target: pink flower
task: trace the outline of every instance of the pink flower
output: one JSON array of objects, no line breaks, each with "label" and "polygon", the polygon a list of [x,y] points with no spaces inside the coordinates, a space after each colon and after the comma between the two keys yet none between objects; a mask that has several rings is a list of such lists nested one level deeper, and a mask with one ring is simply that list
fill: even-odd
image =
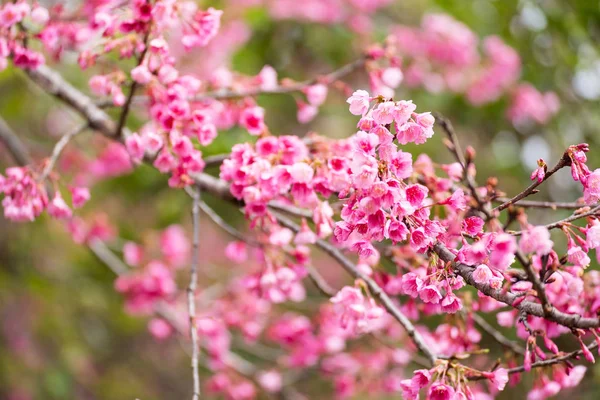
[{"label": "pink flower", "polygon": [[84,187],[71,187],[70,190],[72,197],[72,204],[74,208],[80,208],[91,198],[90,193],[88,188]]},{"label": "pink flower", "polygon": [[539,255],[543,255],[547,254],[552,250],[554,243],[550,239],[550,233],[546,227],[542,226],[531,226],[526,230],[524,231],[519,244],[520,249],[525,253],[531,253],[535,252]]},{"label": "pink flower", "polygon": [[503,233],[496,236],[491,246],[491,251],[489,259],[489,265],[494,268],[502,271],[506,270],[514,261],[517,248],[515,237],[509,234]]},{"label": "pink flower", "polygon": [[126,242],[123,247],[123,254],[125,262],[129,265],[134,266],[139,266],[143,259],[143,248],[137,244],[133,242]]},{"label": "pink flower", "polygon": [[438,304],[442,298],[442,296],[439,290],[436,286],[432,285],[428,285],[424,287],[419,291],[419,296],[423,302],[428,303],[434,304]]},{"label": "pink flower", "polygon": [[453,314],[457,312],[461,309],[462,309],[462,303],[460,299],[452,293],[450,293],[443,298],[441,302],[442,309],[444,312]]},{"label": "pink flower", "polygon": [[365,115],[368,110],[370,106],[370,96],[368,92],[364,90],[356,90],[352,95],[352,96],[347,99],[347,103],[350,104],[350,112],[354,115]]},{"label": "pink flower", "polygon": [[586,242],[587,246],[591,249],[595,249],[600,247],[600,222],[595,218],[588,227],[586,231]]},{"label": "pink flower", "polygon": [[445,384],[437,382],[430,387],[428,395],[428,400],[454,400],[455,391],[453,388]]},{"label": "pink flower", "polygon": [[481,218],[473,216],[474,217],[469,217],[464,220],[462,224],[462,226],[465,232],[470,235],[474,236],[481,232],[484,225],[484,221]]},{"label": "pink flower", "polygon": [[191,249],[191,245],[183,229],[180,225],[172,225],[163,231],[160,238],[160,247],[161,251],[167,260],[173,265],[177,267],[181,266],[188,260]]},{"label": "pink flower", "polygon": [[131,75],[133,80],[140,84],[145,84],[149,83],[152,79],[153,75],[152,74],[145,65],[140,65],[131,70]]},{"label": "pink flower", "polygon": [[540,183],[544,181],[547,166],[543,159],[539,159],[537,163],[538,163],[538,168],[535,169],[530,176],[531,180],[537,180],[539,184]]},{"label": "pink flower", "polygon": [[9,28],[14,25],[21,21],[25,15],[22,13],[17,4],[9,3],[0,8],[0,27]]},{"label": "pink flower", "polygon": [[589,265],[591,261],[589,257],[585,251],[579,246],[569,246],[567,254],[567,260],[574,265],[580,267],[585,268]]},{"label": "pink flower", "polygon": [[391,88],[397,88],[403,80],[403,74],[399,67],[388,67],[382,71],[381,76],[381,81],[387,86]]},{"label": "pink flower", "polygon": [[492,375],[489,379],[491,384],[499,391],[505,390],[504,389],[508,381],[508,373],[506,369],[502,368],[498,368],[490,375]]},{"label": "pink flower", "polygon": [[198,11],[190,22],[191,31],[182,37],[182,42],[186,49],[190,49],[194,47],[204,47],[216,36],[219,30],[223,12],[210,7],[207,11]]},{"label": "pink flower", "polygon": [[241,241],[233,241],[228,244],[225,249],[225,254],[227,258],[236,263],[242,263],[247,261],[248,256],[246,243]]},{"label": "pink flower", "polygon": [[600,199],[600,169],[596,169],[588,176],[585,182],[584,187],[584,199],[587,204],[592,204],[598,202]]},{"label": "pink flower", "polygon": [[375,122],[381,125],[386,125],[391,124],[394,120],[396,105],[393,101],[387,101],[377,105],[373,112],[373,118]]},{"label": "pink flower", "polygon": [[445,205],[446,205],[455,211],[461,211],[466,209],[467,201],[466,197],[462,189],[457,189],[450,197],[439,203]]},{"label": "pink flower", "polygon": [[266,391],[270,393],[275,393],[280,391],[283,385],[282,377],[280,373],[276,371],[266,371],[258,374],[258,379],[257,377],[258,382],[262,387]]},{"label": "pink flower", "polygon": [[48,206],[47,210],[49,214],[53,217],[59,219],[66,219],[72,217],[72,212],[60,194],[57,192],[52,200]]},{"label": "pink flower", "polygon": [[299,123],[305,124],[311,121],[316,117],[318,113],[318,109],[316,106],[302,102],[303,101],[298,101],[297,104],[298,109],[297,114],[297,118]]},{"label": "pink flower", "polygon": [[317,107],[324,103],[327,97],[328,89],[326,85],[322,84],[316,84],[307,87],[304,92],[310,105]]},{"label": "pink flower", "polygon": [[263,133],[266,127],[264,123],[264,109],[261,107],[255,106],[253,107],[248,107],[243,110],[240,116],[240,125],[247,129],[250,134],[257,136]]},{"label": "pink flower", "polygon": [[336,313],[340,319],[341,327],[350,331],[356,334],[360,334],[372,331],[378,327],[376,323],[386,312],[376,304],[373,299],[369,299],[365,298],[359,289],[353,287],[345,286],[330,300],[335,306]]},{"label": "pink flower", "polygon": [[149,321],[148,325],[148,329],[155,338],[159,340],[163,340],[169,337],[173,332],[173,328],[168,322],[161,318],[154,318]]},{"label": "pink flower", "polygon": [[41,6],[37,5],[31,12],[30,16],[33,22],[39,25],[44,25],[48,22],[49,18],[49,13],[47,9]]},{"label": "pink flower", "polygon": [[412,272],[410,272],[402,276],[402,288],[404,293],[414,298],[418,297],[423,285],[422,279],[416,274]]},{"label": "pink flower", "polygon": [[475,282],[482,284],[487,284],[490,280],[492,277],[492,272],[489,268],[489,267],[483,264],[480,264],[474,271],[472,275]]},{"label": "pink flower", "polygon": [[145,154],[145,149],[142,137],[141,137],[136,133],[129,135],[125,140],[125,145],[129,154],[134,162],[140,162],[143,158]]}]

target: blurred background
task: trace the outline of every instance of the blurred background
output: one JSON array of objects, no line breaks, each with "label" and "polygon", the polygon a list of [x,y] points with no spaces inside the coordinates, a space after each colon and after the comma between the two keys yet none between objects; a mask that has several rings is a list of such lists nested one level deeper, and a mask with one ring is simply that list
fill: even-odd
[{"label": "blurred background", "polygon": [[[413,100],[421,111],[437,111],[452,120],[462,144],[475,147],[479,183],[491,176],[498,176],[501,190],[514,195],[526,186],[539,157],[554,165],[569,144],[590,143],[589,167],[600,167],[600,51],[600,1],[594,0],[473,0],[419,0],[381,1],[383,5],[365,18],[344,18],[327,14],[326,0],[302,1],[303,11],[289,0],[201,1],[202,7],[211,5],[226,11],[218,45],[186,55],[182,62],[187,70],[205,76],[220,66],[254,76],[267,63],[282,77],[304,80],[328,72],[356,59],[364,48],[375,41],[382,41],[396,26],[419,28],[423,15],[442,12],[465,24],[480,39],[495,34],[517,51],[522,61],[520,80],[531,84],[541,92],[555,91],[560,101],[560,110],[544,123],[515,123],[505,116],[511,102],[510,92],[485,105],[473,106],[464,95],[448,90],[440,91],[400,84],[394,97]],[[122,296],[113,289],[115,275],[86,248],[75,243],[63,225],[44,216],[31,224],[14,224],[0,218],[0,398],[14,400],[43,399],[159,399],[188,397],[190,384],[188,346],[175,336],[159,341],[148,332],[148,320],[125,313]],[[148,166],[142,166],[129,173],[105,179],[92,187],[92,201],[80,212],[82,218],[112,232],[110,244],[118,254],[126,239],[155,246],[162,230],[175,223],[190,233],[189,198],[185,193],[167,188],[167,178]],[[28,82],[23,72],[10,68],[0,73],[0,114],[23,139],[37,159],[48,156],[61,131],[59,122],[72,113]],[[298,97],[287,95],[259,96],[258,103],[265,108],[271,133],[304,135],[311,130],[330,137],[346,137],[355,132],[356,118],[348,113],[344,95],[332,89],[316,119],[301,125],[296,119]],[[201,240],[203,274],[200,287],[211,287],[237,274],[222,252],[229,238],[203,216]],[[575,201],[582,193],[564,169],[544,185],[536,200]],[[88,148],[106,145],[88,132],[76,138],[60,164],[67,171],[71,162],[78,166],[82,156],[98,157]],[[205,155],[225,153],[236,142],[252,140],[246,132],[238,128],[220,132],[217,141],[203,151]],[[454,162],[442,143],[443,133],[439,131],[426,145],[408,147],[414,155],[426,153],[438,163]],[[75,56],[66,53],[59,68],[71,82],[86,91],[90,73],[78,69]],[[568,396],[579,399],[596,399],[600,394],[598,369],[591,365],[584,383]],[[243,226],[243,216],[234,209],[207,196],[205,200],[231,222]],[[331,387],[315,378],[302,389],[312,398],[330,398]],[[555,221],[569,213],[532,211],[530,221],[536,223]],[[369,87],[365,71],[358,71],[344,80],[356,89]],[[525,383],[502,393],[498,398],[526,398],[527,377]],[[324,274],[337,286],[346,279],[322,260]],[[298,311],[316,304],[319,296],[311,286],[307,304],[294,305]],[[1,170],[13,164],[9,154],[0,147]],[[131,128],[143,124],[144,114],[132,114]],[[215,62],[209,65],[203,62],[207,52]],[[179,283],[182,288],[188,276],[182,275]],[[66,2],[67,7],[79,7],[77,2]],[[207,171],[218,175],[217,167]]]}]

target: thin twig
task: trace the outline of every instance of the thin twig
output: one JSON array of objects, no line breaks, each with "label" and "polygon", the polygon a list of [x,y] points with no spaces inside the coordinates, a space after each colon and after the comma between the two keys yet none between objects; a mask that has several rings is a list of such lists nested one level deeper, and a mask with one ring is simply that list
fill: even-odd
[{"label": "thin twig", "polygon": [[545,289],[545,285],[541,280],[538,274],[536,274],[530,261],[526,259],[525,255],[518,249],[515,253],[516,258],[523,266],[527,275],[528,279],[533,285],[537,293],[537,297],[540,299],[545,315],[550,314],[553,309],[553,307],[548,298]]},{"label": "thin twig", "polygon": [[[557,209],[576,209],[581,208],[586,206],[585,204],[578,202],[562,202],[544,201],[522,200],[518,202],[518,207],[529,208],[548,208],[556,210]],[[497,197],[492,201],[503,203],[510,201],[509,197]]]},{"label": "thin twig", "polygon": [[479,210],[484,214],[487,220],[491,219],[492,215],[489,205],[480,197],[477,191],[477,184],[473,176],[469,172],[469,165],[467,160],[466,160],[456,133],[449,119],[446,118],[439,113],[435,113],[436,122],[441,126],[451,142],[449,148],[461,166],[463,171],[463,179],[466,183],[471,195],[476,202]]},{"label": "thin twig", "polygon": [[500,344],[505,347],[509,349],[515,353],[520,355],[524,355],[525,353],[524,349],[516,343],[503,335],[500,331],[495,328],[490,324],[483,318],[476,313],[474,311],[471,316],[476,324],[483,330],[487,333]]},{"label": "thin twig", "polygon": [[332,297],[338,292],[333,288],[331,287],[325,279],[318,271],[314,266],[310,265],[306,266],[309,276],[309,277],[318,290],[326,297]]},{"label": "thin twig", "polygon": [[189,331],[192,342],[192,355],[191,364],[193,376],[193,400],[199,400],[201,391],[200,387],[199,370],[199,354],[198,333],[196,323],[196,315],[195,296],[197,288],[199,260],[199,241],[200,223],[199,218],[200,190],[196,189],[193,200],[192,214],[193,234],[193,249],[190,275],[190,279],[187,291],[187,296],[189,320]]},{"label": "thin twig", "polygon": [[64,135],[61,138],[55,145],[53,149],[52,153],[43,171],[39,178],[39,182],[43,182],[49,175],[53,169],[57,162],[62,152],[71,139],[75,136],[83,131],[88,126],[87,122],[76,127],[73,130],[69,131]]},{"label": "thin twig", "polygon": [[542,183],[548,179],[555,173],[562,168],[566,166],[570,165],[571,161],[566,151],[561,158],[555,166],[551,170],[547,171],[542,181],[534,180],[534,182],[524,190],[520,193],[509,200],[501,204],[492,210],[499,212],[518,202],[522,199],[534,193],[535,189]]},{"label": "thin twig", "polygon": [[248,244],[255,247],[263,247],[262,243],[242,233],[238,230],[229,224],[210,207],[203,201],[200,201],[199,204],[200,209],[217,225],[225,231],[235,238]]},{"label": "thin twig", "polygon": [[[566,224],[586,217],[600,214],[600,204],[587,211],[582,213],[576,213],[564,219],[545,225],[546,228],[550,230],[552,229],[559,228]],[[508,231],[511,235],[518,236],[522,235],[524,231]]]},{"label": "thin twig", "polygon": [[19,138],[10,127],[3,118],[0,117],[0,140],[6,147],[9,152],[15,160],[20,166],[24,166],[32,163],[32,159],[28,152],[27,148],[23,144]]},{"label": "thin twig", "polygon": [[[128,96],[123,107],[118,121],[116,130],[115,135],[118,137],[122,136],[122,130],[126,123],[127,119],[135,92],[138,86],[138,81],[133,80],[130,88]],[[148,26],[148,30],[144,38],[144,48],[139,56],[137,66],[139,66],[143,63],[144,59],[149,47],[148,44],[148,40],[150,35],[151,27],[152,26]]]}]

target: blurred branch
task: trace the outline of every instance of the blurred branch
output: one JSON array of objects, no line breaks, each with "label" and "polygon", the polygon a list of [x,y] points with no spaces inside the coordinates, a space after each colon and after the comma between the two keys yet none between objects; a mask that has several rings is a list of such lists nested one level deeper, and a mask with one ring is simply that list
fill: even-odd
[{"label": "blurred branch", "polygon": [[1,116],[0,118],[0,140],[6,147],[8,151],[14,159],[18,165],[23,166],[27,165],[32,163],[32,159],[27,149],[23,143],[6,122]]},{"label": "blurred branch", "polygon": [[525,355],[525,350],[515,342],[505,337],[500,331],[495,328],[490,324],[483,318],[476,313],[472,311],[471,316],[475,323],[501,345],[509,349],[515,353],[521,355]]},{"label": "blurred branch", "polygon": [[199,400],[200,394],[199,363],[199,353],[198,334],[196,322],[196,312],[195,297],[197,288],[199,259],[199,237],[200,225],[199,216],[200,194],[200,189],[196,189],[193,194],[192,218],[193,232],[193,247],[189,285],[187,291],[187,300],[189,319],[189,331],[192,342],[192,355],[191,364],[193,376],[193,400]]},{"label": "blurred branch", "polygon": [[70,140],[75,136],[85,130],[88,125],[87,122],[64,134],[59,141],[55,145],[52,152],[51,156],[40,177],[38,181],[42,182],[46,179],[53,169],[59,158],[62,152]]},{"label": "blurred branch", "polygon": [[530,195],[535,193],[535,189],[544,182],[548,179],[555,173],[562,168],[570,165],[571,161],[567,153],[565,152],[555,166],[551,170],[547,171],[542,181],[534,180],[534,182],[520,193],[515,196],[507,201],[494,208],[493,211],[499,212],[518,202],[522,199]]},{"label": "blurred branch", "polygon": [[[546,228],[550,230],[551,229],[560,228],[564,225],[579,219],[600,214],[600,205],[596,205],[596,206],[587,211],[579,213],[575,213],[567,218],[545,225]],[[510,234],[515,236],[519,236],[523,234],[523,231],[511,231]]]},{"label": "blurred branch", "polygon": [[[557,209],[575,209],[585,207],[585,204],[580,203],[576,202],[563,202],[541,201],[522,200],[518,202],[518,207],[529,208],[548,208],[556,210]],[[510,201],[510,199],[506,197],[497,197],[492,201],[503,203]]]}]

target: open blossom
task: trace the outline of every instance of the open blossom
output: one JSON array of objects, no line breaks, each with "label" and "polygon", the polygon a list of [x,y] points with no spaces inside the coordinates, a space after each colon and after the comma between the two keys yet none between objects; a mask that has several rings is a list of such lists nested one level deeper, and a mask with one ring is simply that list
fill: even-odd
[{"label": "open blossom", "polygon": [[553,247],[553,243],[550,239],[550,233],[546,227],[542,226],[531,226],[526,230],[525,230],[519,243],[520,250],[526,253],[531,253],[535,252],[539,255],[544,255],[549,253]]},{"label": "open blossom", "polygon": [[490,382],[496,389],[500,391],[504,390],[505,387],[508,381],[508,373],[506,369],[502,368],[498,368],[492,373],[490,378]]},{"label": "open blossom", "polygon": [[591,174],[587,176],[584,186],[584,199],[587,204],[592,204],[598,202],[600,199],[600,169],[595,169]]},{"label": "open blossom", "polygon": [[489,267],[483,264],[482,264],[477,267],[473,273],[473,278],[475,282],[482,284],[487,284],[490,280],[492,277],[492,272],[489,268]]},{"label": "open blossom", "polygon": [[240,116],[240,125],[247,129],[250,134],[257,136],[261,134],[265,130],[264,117],[264,109],[261,107],[255,106],[251,107],[245,108],[242,112]]},{"label": "open blossom", "polygon": [[455,390],[451,386],[444,384],[440,382],[435,382],[430,388],[428,394],[428,400],[453,400],[455,395]]},{"label": "open blossom", "polygon": [[361,293],[360,289],[352,287],[345,286],[330,300],[335,306],[336,313],[340,319],[340,323],[342,327],[356,334],[360,334],[370,332],[378,326],[374,322],[382,318],[385,312],[382,308],[378,306],[372,298],[367,298]]},{"label": "open blossom", "polygon": [[221,24],[221,17],[223,13],[221,10],[217,10],[212,7],[205,11],[198,11],[189,22],[187,32],[182,38],[182,42],[186,49],[190,49],[194,47],[205,47],[217,34]]},{"label": "open blossom", "polygon": [[59,219],[64,219],[72,217],[72,212],[60,194],[57,192],[52,200],[48,205],[48,213],[53,217]]},{"label": "open blossom", "polygon": [[91,198],[90,193],[88,188],[84,187],[73,187],[70,188],[72,199],[72,203],[74,208],[79,208],[83,207],[86,202]]},{"label": "open blossom", "polygon": [[365,115],[368,110],[370,106],[370,96],[368,92],[364,90],[356,90],[350,98],[347,99],[347,103],[350,104],[350,112],[354,115]]}]

